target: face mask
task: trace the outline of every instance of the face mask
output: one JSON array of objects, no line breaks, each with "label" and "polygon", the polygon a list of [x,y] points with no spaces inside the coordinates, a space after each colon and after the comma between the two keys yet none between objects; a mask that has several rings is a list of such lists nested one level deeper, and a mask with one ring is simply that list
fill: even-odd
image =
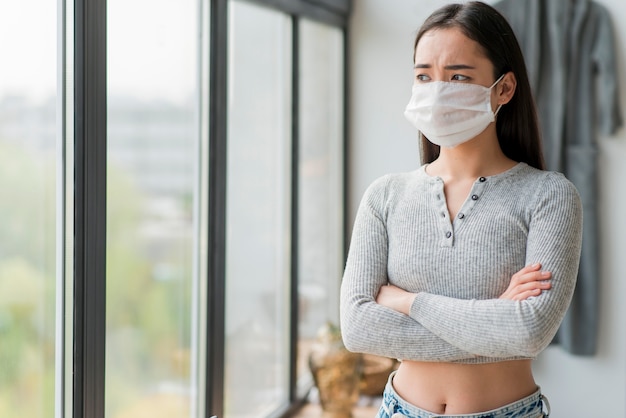
[{"label": "face mask", "polygon": [[495,121],[495,116],[501,108],[501,104],[494,113],[491,107],[491,90],[504,76],[503,74],[490,88],[474,84],[436,81],[414,84],[411,99],[404,112],[405,117],[432,143],[443,147],[453,147],[473,138],[485,130],[488,125]]}]

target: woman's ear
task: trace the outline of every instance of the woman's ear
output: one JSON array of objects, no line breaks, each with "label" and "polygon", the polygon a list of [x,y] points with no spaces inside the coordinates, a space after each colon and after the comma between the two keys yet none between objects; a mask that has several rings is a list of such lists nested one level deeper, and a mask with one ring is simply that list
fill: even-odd
[{"label": "woman's ear", "polygon": [[503,105],[508,103],[513,97],[516,89],[517,83],[516,77],[513,72],[507,72],[504,76],[496,86],[497,102],[498,105]]}]

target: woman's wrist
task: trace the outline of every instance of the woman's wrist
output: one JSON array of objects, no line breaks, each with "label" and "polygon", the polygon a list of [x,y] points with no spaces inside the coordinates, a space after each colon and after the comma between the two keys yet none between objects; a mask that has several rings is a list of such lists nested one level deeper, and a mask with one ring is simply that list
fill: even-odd
[{"label": "woman's wrist", "polygon": [[405,301],[403,305],[403,309],[402,313],[403,313],[408,316],[410,315],[411,308],[414,302],[417,295],[417,293],[411,293],[407,292],[407,294],[405,298]]}]

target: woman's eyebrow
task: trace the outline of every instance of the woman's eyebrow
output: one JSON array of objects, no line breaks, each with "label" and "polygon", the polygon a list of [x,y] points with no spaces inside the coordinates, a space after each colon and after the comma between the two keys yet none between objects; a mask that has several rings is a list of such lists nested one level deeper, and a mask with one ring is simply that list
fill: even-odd
[{"label": "woman's eyebrow", "polygon": [[473,66],[468,65],[464,64],[456,64],[454,65],[448,65],[443,68],[449,70],[470,69],[475,69],[475,67]]}]

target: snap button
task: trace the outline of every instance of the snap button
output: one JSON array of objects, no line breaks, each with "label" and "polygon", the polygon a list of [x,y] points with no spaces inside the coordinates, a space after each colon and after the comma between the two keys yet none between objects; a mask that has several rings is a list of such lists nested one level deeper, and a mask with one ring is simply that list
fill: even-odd
[{"label": "snap button", "polygon": [[486,180],[486,178],[484,177],[480,177],[479,180],[481,182],[485,182]]},{"label": "snap button", "polygon": [[471,196],[472,200],[476,201],[477,199],[478,201],[479,196],[475,194]]}]

